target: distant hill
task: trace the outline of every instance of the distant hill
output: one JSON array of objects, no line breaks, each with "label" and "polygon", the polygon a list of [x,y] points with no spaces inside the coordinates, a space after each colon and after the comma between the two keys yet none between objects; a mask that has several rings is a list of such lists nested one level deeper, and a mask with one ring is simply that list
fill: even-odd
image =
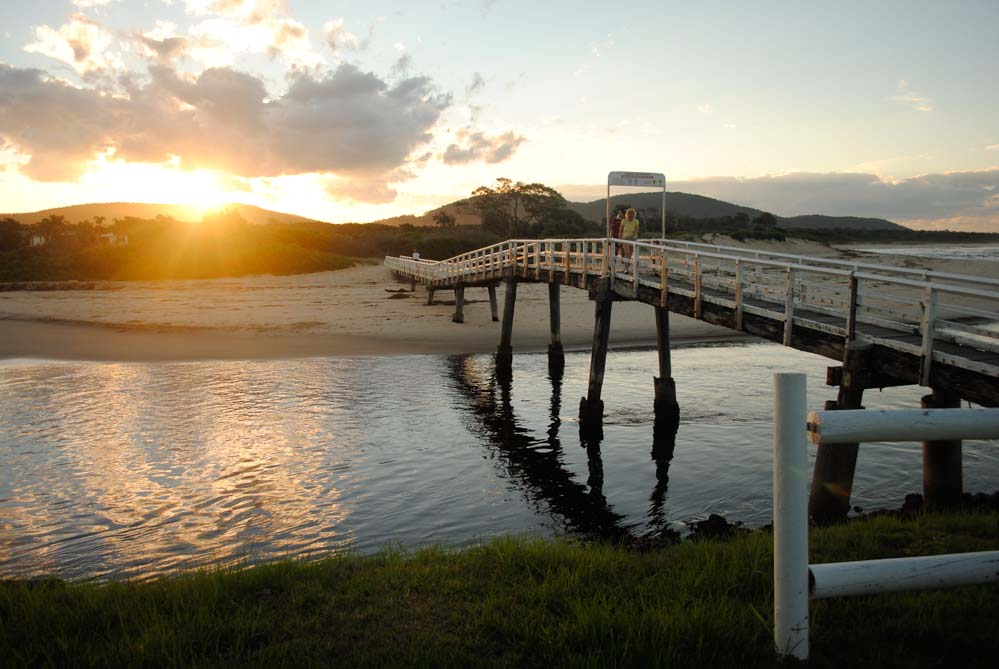
[{"label": "distant hill", "polygon": [[[107,224],[118,218],[133,217],[145,219],[152,219],[159,215],[182,221],[196,222],[202,220],[203,208],[186,205],[142,203],[93,203],[54,208],[26,213],[0,214],[0,219],[12,218],[26,225],[32,225],[51,215],[61,215],[71,224],[101,216]],[[250,205],[234,203],[221,207],[227,210],[235,210],[248,222],[254,224],[268,223],[272,220],[281,223],[298,223],[313,220],[295,215],[273,211]]]},{"label": "distant hill", "polygon": [[[750,207],[746,207],[703,196],[676,192],[666,192],[667,212],[694,218],[704,218],[732,216],[742,211],[752,217],[759,215],[761,211]],[[661,208],[662,192],[641,192],[628,194],[616,195],[610,198],[612,211],[615,206],[627,204],[637,209]],[[606,215],[605,198],[586,203],[570,202],[569,207],[579,213],[587,220],[599,221]]]},{"label": "distant hill", "polygon": [[906,227],[883,219],[846,216],[829,216],[813,214],[783,218],[779,218],[781,227],[788,229],[828,229],[832,228],[858,230],[910,230]]},{"label": "distant hill", "polygon": [[[761,210],[698,195],[676,192],[667,192],[666,203],[667,212],[692,218],[717,218],[729,216],[742,212],[753,218],[761,214]],[[829,216],[813,214],[788,217],[778,217],[779,225],[786,229],[827,229],[831,228],[877,230],[908,230],[908,228],[883,219],[846,216]],[[611,196],[611,209],[620,204],[628,204],[636,209],[661,208],[662,192],[641,192]],[[588,220],[599,221],[606,215],[605,198],[586,203],[570,202],[569,206]]]}]

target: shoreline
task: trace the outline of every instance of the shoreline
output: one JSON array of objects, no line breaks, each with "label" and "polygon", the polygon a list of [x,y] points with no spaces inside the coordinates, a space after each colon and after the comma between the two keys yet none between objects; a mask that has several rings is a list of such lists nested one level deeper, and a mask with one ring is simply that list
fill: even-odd
[{"label": "shoreline", "polygon": [[[53,322],[6,319],[0,321],[0,361],[25,360],[94,362],[173,362],[219,360],[269,360],[332,357],[487,354],[495,352],[499,338],[472,342],[443,337],[435,341],[419,341],[347,334],[275,332],[232,332],[218,329],[192,328],[160,329],[153,327],[131,329],[105,324]],[[673,343],[678,346],[733,342],[758,341],[753,337],[736,333],[707,335],[693,333],[673,337]],[[655,336],[614,340],[611,350],[623,350],[655,348]],[[515,347],[515,353],[539,354],[547,351],[547,340],[543,342],[526,341]],[[589,347],[580,342],[565,345],[565,352],[587,352]]]}]

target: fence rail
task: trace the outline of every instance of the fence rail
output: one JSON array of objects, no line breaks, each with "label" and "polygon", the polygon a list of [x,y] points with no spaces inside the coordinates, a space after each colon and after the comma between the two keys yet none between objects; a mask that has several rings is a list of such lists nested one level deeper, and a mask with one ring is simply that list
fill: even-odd
[{"label": "fence rail", "polygon": [[[859,595],[999,582],[999,551],[809,565],[808,560],[808,500],[807,433],[821,443],[950,438],[999,438],[999,410],[950,409],[919,411],[815,411],[806,418],[806,374],[777,373],[775,377],[774,452],[774,637],[777,654],[805,660],[809,654],[809,599]],[[918,423],[908,422],[914,414],[921,414]],[[866,421],[852,426],[851,421]]]}]

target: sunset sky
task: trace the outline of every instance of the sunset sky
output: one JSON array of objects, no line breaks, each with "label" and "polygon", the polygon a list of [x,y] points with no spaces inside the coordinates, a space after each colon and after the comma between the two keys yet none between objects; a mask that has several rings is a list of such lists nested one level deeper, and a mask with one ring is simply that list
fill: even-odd
[{"label": "sunset sky", "polygon": [[699,193],[788,215],[816,213],[883,217],[912,225],[999,231],[999,2],[922,2],[531,2],[510,0],[413,2],[284,0],[3,0],[0,14],[0,211],[17,212],[85,202],[128,201],[215,204],[238,201],[340,223],[421,212],[456,199],[499,176],[554,185],[572,200],[597,199],[609,169],[665,172],[671,189]]}]

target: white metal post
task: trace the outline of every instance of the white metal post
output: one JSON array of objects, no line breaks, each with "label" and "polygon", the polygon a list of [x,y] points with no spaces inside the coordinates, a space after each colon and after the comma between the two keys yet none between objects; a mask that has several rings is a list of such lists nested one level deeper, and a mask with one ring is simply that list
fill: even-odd
[{"label": "white metal post", "polygon": [[774,639],[777,653],[805,660],[809,653],[808,535],[807,506],[809,477],[806,448],[806,375],[799,373],[775,373],[774,378],[774,468],[773,491],[774,537]]}]

